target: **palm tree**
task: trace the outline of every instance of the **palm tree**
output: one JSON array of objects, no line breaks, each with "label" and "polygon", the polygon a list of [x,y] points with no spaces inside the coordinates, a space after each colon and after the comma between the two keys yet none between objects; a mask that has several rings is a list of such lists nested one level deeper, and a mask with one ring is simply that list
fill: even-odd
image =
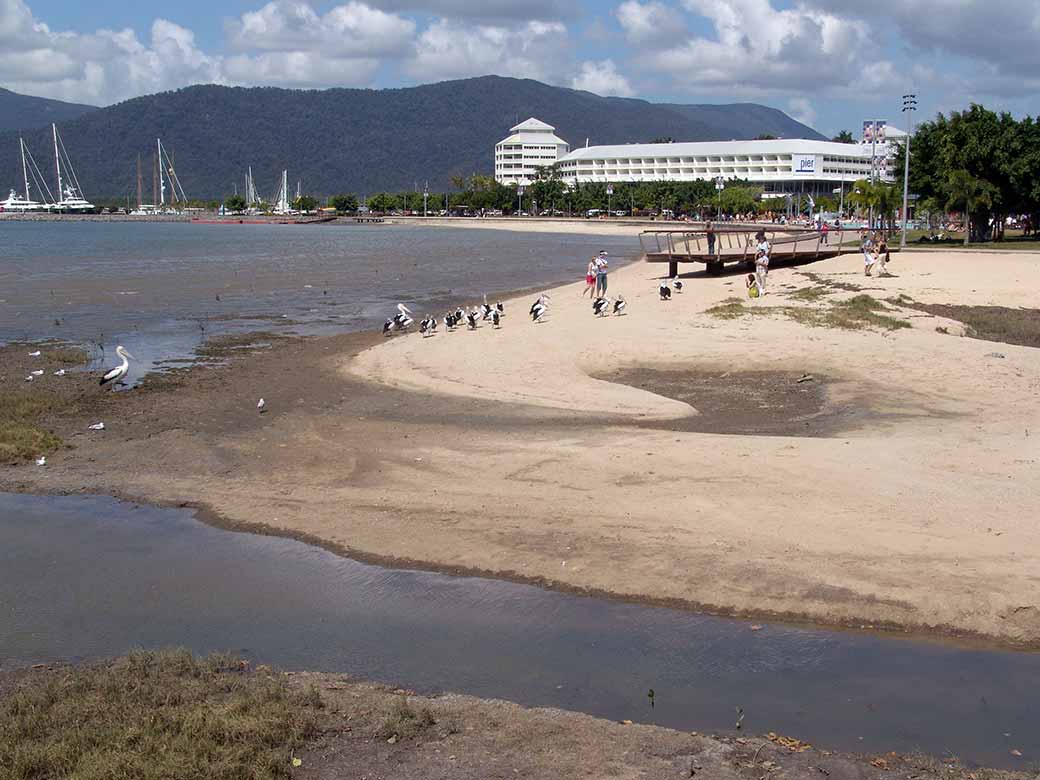
[{"label": "palm tree", "polygon": [[450,177],[451,184],[457,189],[464,192],[467,188],[467,178],[462,175],[454,175]]},{"label": "palm tree", "polygon": [[832,140],[839,143],[852,144],[856,143],[851,132],[847,130],[842,130]]},{"label": "palm tree", "polygon": [[972,215],[992,206],[993,198],[996,188],[986,180],[975,177],[965,169],[959,169],[951,172],[946,180],[945,191],[947,198],[946,209],[951,210],[961,210],[965,218],[965,230],[964,245],[968,244],[970,239],[972,223]]}]

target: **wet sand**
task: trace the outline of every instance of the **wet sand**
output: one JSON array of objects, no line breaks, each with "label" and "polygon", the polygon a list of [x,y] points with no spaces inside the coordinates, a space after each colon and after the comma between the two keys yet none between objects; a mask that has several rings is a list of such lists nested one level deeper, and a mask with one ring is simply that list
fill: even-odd
[{"label": "wet sand", "polygon": [[[886,627],[989,637],[1006,644],[1040,647],[1040,583],[1036,438],[1039,357],[1035,349],[957,337],[963,326],[913,309],[892,309],[914,327],[894,332],[809,328],[781,314],[718,320],[704,310],[744,289],[741,276],[688,278],[686,292],[666,304],[656,300],[658,268],[638,263],[611,275],[611,288],[629,299],[629,316],[596,321],[576,285],[554,290],[552,317],[537,326],[524,316],[529,300],[509,301],[503,329],[387,339],[370,333],[290,342],[238,359],[229,368],[188,370],[162,387],[104,396],[86,379],[71,392],[78,402],[52,423],[75,448],[52,456],[47,465],[0,470],[0,488],[44,492],[102,492],[153,502],[202,506],[226,525],[290,534],[368,560],[489,574],[565,588],[736,614],[783,616],[841,625]],[[1025,306],[1035,255],[994,258],[981,276],[979,254],[905,253],[891,266],[899,278],[864,280],[857,256],[771,272],[772,294],[756,306],[805,306],[788,293],[815,284],[805,272],[885,298],[905,294],[922,303]],[[107,422],[101,436],[84,430],[96,418]],[[254,410],[259,396],[267,398],[268,414]]]}]

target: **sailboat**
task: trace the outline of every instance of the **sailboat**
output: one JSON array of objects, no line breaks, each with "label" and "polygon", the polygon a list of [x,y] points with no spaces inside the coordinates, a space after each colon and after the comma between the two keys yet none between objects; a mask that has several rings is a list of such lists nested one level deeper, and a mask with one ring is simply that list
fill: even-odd
[{"label": "sailboat", "polygon": [[[55,166],[57,181],[57,193],[60,198],[51,208],[60,212],[84,213],[95,211],[95,206],[84,199],[81,193],[81,187],[63,143],[56,129],[56,125],[52,123],[52,129],[55,159]],[[66,174],[64,182],[62,176],[63,169]]]},{"label": "sailboat", "polygon": [[23,172],[24,198],[12,188],[7,199],[0,202],[0,212],[9,213],[17,213],[38,212],[47,210],[50,205],[33,201],[30,194],[30,185],[29,180],[31,172],[34,185],[44,185],[39,188],[50,194],[30,153],[28,163],[26,158],[28,151],[23,139],[19,138],[21,156]]},{"label": "sailboat", "polygon": [[287,183],[287,171],[283,170],[279,192],[275,199],[275,205],[273,209],[273,214],[286,215],[293,213],[289,202],[289,197]]}]

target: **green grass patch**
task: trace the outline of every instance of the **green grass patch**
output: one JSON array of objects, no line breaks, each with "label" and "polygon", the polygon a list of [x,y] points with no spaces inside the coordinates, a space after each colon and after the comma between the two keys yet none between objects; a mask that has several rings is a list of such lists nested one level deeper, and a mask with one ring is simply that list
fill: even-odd
[{"label": "green grass patch", "polygon": [[11,465],[54,452],[64,444],[59,437],[41,427],[39,423],[42,417],[53,409],[57,401],[53,396],[47,393],[30,393],[26,391],[0,392],[0,463]]},{"label": "green grass patch", "polygon": [[378,734],[382,739],[393,739],[400,740],[416,736],[436,723],[432,713],[425,707],[419,710],[412,708],[405,697],[400,697],[395,703],[390,713],[382,724]]},{"label": "green grass patch", "polygon": [[817,285],[812,287],[801,288],[790,293],[790,297],[796,300],[813,303],[818,301],[825,296],[832,294],[833,290],[826,287]]},{"label": "green grass patch", "polygon": [[707,309],[705,313],[711,316],[721,319],[736,319],[742,316],[762,313],[762,309],[745,307],[743,298],[730,297]]},{"label": "green grass patch", "polygon": [[861,294],[847,300],[832,302],[826,308],[805,306],[745,306],[741,299],[729,298],[706,310],[707,314],[722,319],[735,319],[747,315],[780,314],[808,327],[824,327],[855,330],[871,327],[886,330],[894,330],[911,327],[908,322],[886,314],[888,310],[884,303],[866,294]]},{"label": "green grass patch", "polygon": [[16,780],[72,779],[91,780],[265,779],[290,777],[292,752],[317,731],[317,692],[300,693],[289,690],[283,678],[253,672],[240,660],[220,654],[198,659],[186,650],[135,653],[106,665],[81,667],[32,675],[0,703],[0,777]]},{"label": "green grass patch", "polygon": [[90,356],[85,350],[74,347],[59,347],[42,350],[45,358],[51,361],[65,365],[86,365],[90,360]]},{"label": "green grass patch", "polygon": [[961,322],[966,326],[966,335],[973,338],[1001,343],[1033,347],[1040,347],[1040,309],[1013,308],[996,306],[979,306],[918,303],[904,294],[891,302],[936,316]]}]

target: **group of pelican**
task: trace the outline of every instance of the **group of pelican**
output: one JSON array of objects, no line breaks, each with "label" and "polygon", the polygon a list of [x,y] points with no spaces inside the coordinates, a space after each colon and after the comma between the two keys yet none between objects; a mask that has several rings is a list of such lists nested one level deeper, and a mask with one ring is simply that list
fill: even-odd
[{"label": "group of pelican", "polygon": [[600,317],[606,316],[611,312],[617,316],[623,315],[627,307],[627,302],[622,295],[619,295],[613,299],[601,296],[593,300],[592,305],[594,315]]},{"label": "group of pelican", "polygon": [[683,293],[684,282],[676,276],[670,280],[665,279],[660,282],[659,289],[659,294],[660,300],[665,301],[670,300],[673,288],[676,293]]},{"label": "group of pelican", "polygon": [[[505,308],[503,303],[489,304],[485,294],[483,304],[467,309],[459,306],[453,311],[447,311],[440,321],[435,316],[427,314],[420,321],[418,329],[421,336],[425,338],[436,334],[439,324],[443,324],[445,331],[451,332],[464,325],[470,330],[476,330],[482,322],[490,322],[493,328],[500,328],[502,320],[505,316]],[[406,332],[414,323],[411,312],[404,303],[397,304],[398,314],[384,322],[383,334],[390,337],[395,332]]]}]

